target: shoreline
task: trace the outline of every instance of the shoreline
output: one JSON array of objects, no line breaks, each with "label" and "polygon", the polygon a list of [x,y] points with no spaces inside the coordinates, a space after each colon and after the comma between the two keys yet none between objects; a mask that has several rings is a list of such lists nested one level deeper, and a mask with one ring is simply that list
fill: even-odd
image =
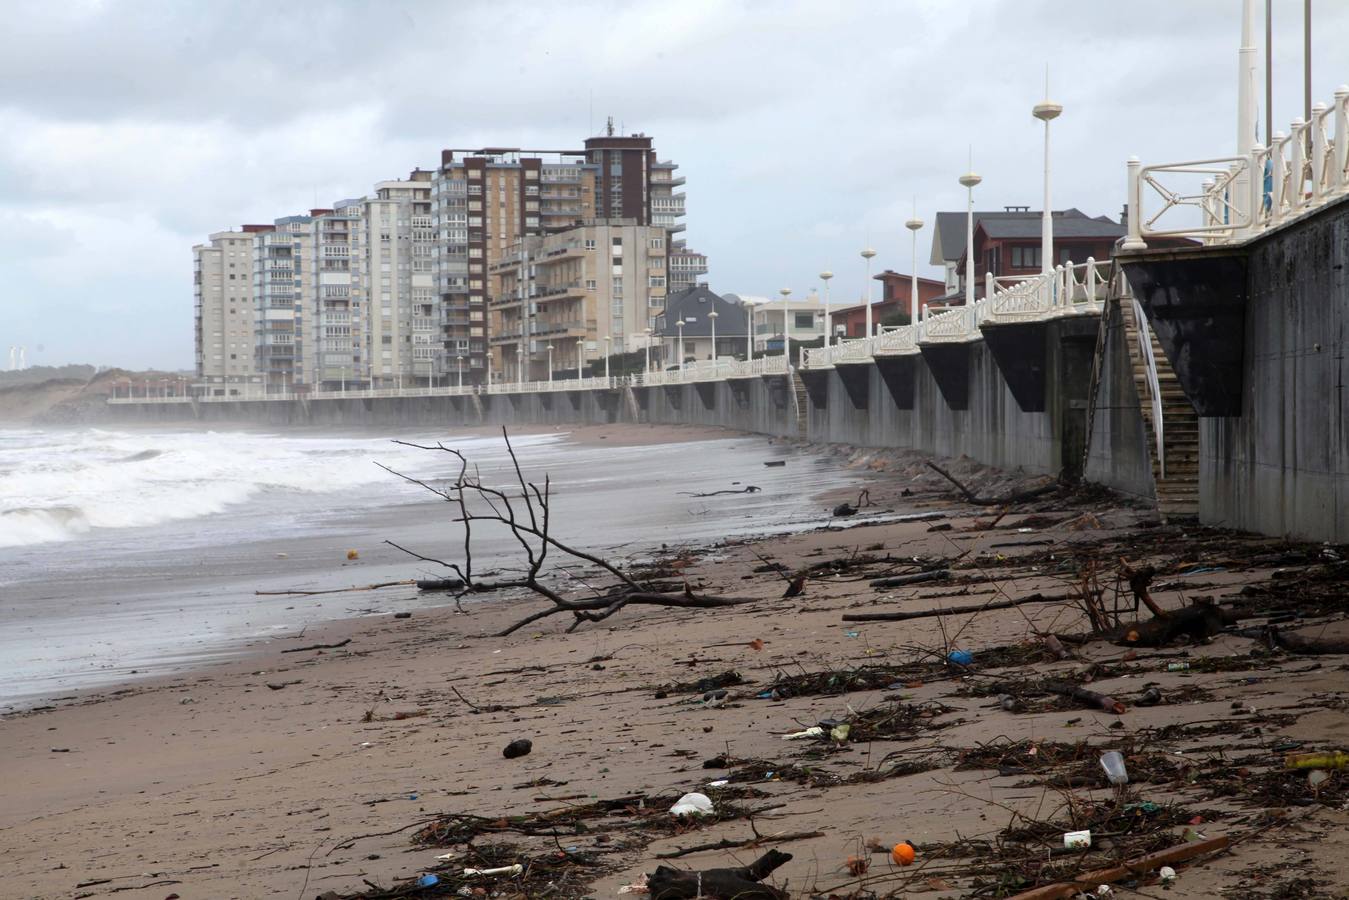
[{"label": "shoreline", "polygon": [[[959,896],[970,889],[953,860],[952,838],[998,834],[1013,807],[1036,821],[1054,819],[1055,791],[1020,785],[1038,769],[1005,775],[959,764],[979,745],[1006,740],[1005,748],[1129,744],[1139,800],[1182,803],[1204,826],[1148,826],[1148,832],[1244,833],[1250,813],[1241,797],[1207,797],[1212,781],[1170,781],[1149,769],[1179,751],[1209,778],[1235,764],[1211,762],[1215,737],[1200,722],[1228,722],[1245,736],[1215,749],[1276,763],[1278,741],[1299,741],[1312,750],[1349,733],[1345,706],[1316,700],[1339,693],[1334,655],[1315,668],[1294,657],[1249,658],[1250,640],[1227,634],[1204,646],[1139,650],[1136,663],[1121,663],[1121,648],[1097,640],[1061,663],[1032,653],[1033,630],[1080,631],[1080,616],[1058,603],[894,623],[844,624],[841,613],[984,603],[1000,595],[1064,591],[1063,561],[1124,546],[1139,558],[1166,560],[1153,595],[1170,608],[1186,597],[1270,584],[1291,565],[1282,541],[1155,525],[1155,514],[1096,497],[1058,497],[1016,507],[990,528],[996,512],[958,504],[943,484],[901,461],[888,468],[862,451],[851,457],[881,508],[941,514],[930,521],[866,523],[751,541],[721,541],[683,552],[669,564],[699,590],[752,598],[751,605],[718,610],[631,609],[567,635],[556,617],[501,639],[487,636],[541,606],[537,598],[488,601],[458,614],[452,605],[326,624],[204,670],[102,692],[58,708],[0,717],[8,748],[9,802],[0,814],[0,841],[14,862],[10,885],[24,896],[166,896],[294,897],[306,880],[305,895],[357,896],[365,880],[387,885],[432,869],[445,849],[414,848],[404,827],[451,811],[496,816],[575,804],[564,797],[675,796],[725,776],[764,796],[749,805],[774,807],[755,819],[761,834],[822,832],[781,846],[797,858],[776,874],[796,892],[852,883],[843,861],[871,837],[917,844],[923,874],[951,887],[947,891],[873,856],[869,888]],[[1332,780],[1335,803],[1285,807],[1283,826],[1182,874],[1168,896],[1214,896],[1262,871],[1276,883],[1294,845],[1301,875],[1346,884],[1341,783]],[[655,853],[752,834],[746,821],[736,819],[643,843],[618,825],[608,841],[594,828],[564,839],[602,864],[579,872],[585,895],[606,896],[655,866]],[[1096,660],[1092,687],[1126,699],[1129,712],[1117,717],[1026,695],[1032,709],[1008,713],[980,687],[988,677],[1023,679],[1037,671],[1065,677]],[[922,712],[901,734],[863,741],[784,743],[780,736],[825,718],[854,717],[895,705]],[[800,692],[759,700],[765,688],[807,673],[873,670],[912,673],[876,687]],[[870,576],[910,564],[916,558],[964,566],[958,578],[880,592],[866,586]],[[729,672],[748,680],[718,709],[662,686]],[[780,560],[792,570],[834,559],[799,598],[781,599],[784,583],[762,560]],[[696,852],[669,863],[684,869],[736,864],[775,844],[756,849]],[[930,650],[955,644],[973,653],[979,676],[961,676],[931,662]],[[1165,672],[1176,659],[1234,661],[1214,671]],[[521,853],[547,853],[554,841],[502,834]],[[500,748],[520,736],[535,742],[531,755],[504,762]],[[1146,708],[1135,700],[1153,682],[1168,701]],[[888,774],[895,758],[920,762],[909,775]],[[347,640],[341,647],[286,654],[283,649]],[[1228,562],[1204,567],[1200,552]],[[861,566],[868,554],[891,562]],[[1079,791],[1095,803],[1108,793]]]}]

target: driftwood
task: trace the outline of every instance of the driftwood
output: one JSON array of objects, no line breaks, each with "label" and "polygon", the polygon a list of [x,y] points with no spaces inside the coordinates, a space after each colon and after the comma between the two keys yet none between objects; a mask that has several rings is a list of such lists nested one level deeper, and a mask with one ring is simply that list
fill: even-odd
[{"label": "driftwood", "polygon": [[872,580],[869,585],[874,588],[884,588],[895,587],[943,579],[949,577],[951,573],[946,569],[933,570]]},{"label": "driftwood", "polygon": [[660,866],[648,877],[647,883],[652,900],[692,900],[699,897],[723,900],[787,900],[788,894],[784,891],[761,883],[771,872],[792,859],[792,855],[775,850],[769,851],[745,867],[713,869],[695,872]]},{"label": "driftwood", "polygon": [[284,649],[280,652],[285,653],[305,652],[303,651],[334,649],[344,647],[352,642],[352,638],[347,638],[337,642],[326,644],[317,644],[294,648]]},{"label": "driftwood", "polygon": [[294,590],[272,591],[255,591],[255,596],[313,596],[338,593],[357,592],[375,590],[396,586],[406,586],[418,583],[411,580],[402,580],[392,582],[378,583],[369,585],[327,590]]},{"label": "driftwood", "polygon": [[977,496],[948,472],[931,461],[927,461],[927,465],[947,480],[957,488],[968,503],[983,506],[999,506],[1023,502],[1055,491],[1060,487],[1057,483],[1053,482],[1001,498],[986,498]]},{"label": "driftwood", "polygon": [[1043,689],[1052,693],[1071,698],[1087,706],[1097,708],[1103,711],[1114,714],[1123,714],[1126,710],[1124,704],[1117,701],[1110,697],[1067,682],[1045,681],[1042,685]]},{"label": "driftwood", "polygon": [[456,578],[450,578],[448,579],[439,579],[419,580],[415,582],[418,589],[422,591],[457,591],[463,589],[465,585],[462,579]]},{"label": "driftwood", "polygon": [[978,613],[988,610],[1006,609],[1025,604],[1060,602],[1075,599],[1069,595],[1054,595],[1046,596],[1037,593],[1021,598],[979,604],[923,610],[900,612],[844,614],[841,620],[852,622],[879,621],[902,621],[940,616]]},{"label": "driftwood", "polygon": [[1181,609],[1167,612],[1162,616],[1143,622],[1122,626],[1116,630],[1111,638],[1117,644],[1137,646],[1156,647],[1163,646],[1184,635],[1197,643],[1219,633],[1227,625],[1236,620],[1234,615],[1211,604],[1196,603]]},{"label": "driftwood", "polygon": [[1185,843],[1160,851],[1144,855],[1110,868],[1097,870],[1078,876],[1071,881],[1042,886],[1016,895],[1010,900],[1060,900],[1085,892],[1091,892],[1100,885],[1113,883],[1132,876],[1144,875],[1163,866],[1183,862],[1205,854],[1226,849],[1229,843],[1229,837],[1223,836],[1206,840]]},{"label": "driftwood", "polygon": [[750,485],[738,490],[732,489],[725,489],[708,492],[691,492],[683,491],[677,493],[684,495],[696,498],[703,498],[724,495],[728,495],[749,494],[761,492],[761,487]]},{"label": "driftwood", "polygon": [[[571,632],[584,623],[600,622],[631,605],[650,605],[690,609],[718,608],[749,603],[750,599],[695,594],[686,583],[682,592],[664,590],[657,584],[636,578],[605,558],[562,543],[552,533],[551,480],[545,475],[542,486],[526,481],[508,434],[503,427],[503,436],[512,467],[514,485],[498,488],[484,483],[462,453],[440,443],[428,445],[394,441],[405,446],[450,454],[460,462],[457,478],[446,487],[437,487],[383,466],[387,471],[430,492],[458,508],[454,521],[462,526],[462,563],[426,556],[388,540],[384,542],[421,561],[439,565],[453,573],[444,583],[460,582],[455,594],[456,602],[466,594],[526,590],[547,599],[552,605],[526,617],[498,633],[502,637],[536,621],[558,614],[572,614]],[[505,529],[518,545],[525,564],[523,573],[495,581],[480,581],[473,570],[474,526],[477,522]],[[540,578],[551,553],[592,565],[615,582],[607,591],[592,589],[596,596],[570,600]]]},{"label": "driftwood", "polygon": [[1349,654],[1349,640],[1328,638],[1313,638],[1293,633],[1279,631],[1276,627],[1270,626],[1267,631],[1272,644],[1288,651],[1310,655]]}]

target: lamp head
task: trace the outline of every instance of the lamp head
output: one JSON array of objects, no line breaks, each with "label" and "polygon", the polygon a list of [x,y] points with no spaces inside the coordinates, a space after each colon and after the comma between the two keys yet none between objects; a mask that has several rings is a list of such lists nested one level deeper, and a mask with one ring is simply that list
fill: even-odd
[{"label": "lamp head", "polygon": [[924,225],[923,220],[915,217],[910,219],[905,222],[905,227],[912,231],[920,230]]},{"label": "lamp head", "polygon": [[981,176],[972,171],[962,175],[959,179],[959,183],[967,188],[972,188],[980,184],[982,180]]},{"label": "lamp head", "polygon": [[707,317],[713,319],[719,317],[719,313],[714,309],[708,312]]},{"label": "lamp head", "polygon": [[780,295],[784,298],[784,300],[788,298],[793,291],[789,288],[783,288],[779,290]]},{"label": "lamp head", "polygon": [[861,251],[860,255],[865,259],[869,260],[875,257],[877,254],[875,250],[871,248],[866,248]]},{"label": "lamp head", "polygon": [[819,277],[826,282],[831,279],[832,279],[833,275],[832,271],[827,270],[820,272]]},{"label": "lamp head", "polygon": [[1033,116],[1046,122],[1050,121],[1058,117],[1063,112],[1063,105],[1047,100],[1037,104],[1033,108]]}]

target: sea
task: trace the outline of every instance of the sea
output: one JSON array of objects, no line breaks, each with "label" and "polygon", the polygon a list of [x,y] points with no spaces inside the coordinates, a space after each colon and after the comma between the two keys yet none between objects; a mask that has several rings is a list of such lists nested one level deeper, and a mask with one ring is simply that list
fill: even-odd
[{"label": "sea", "polygon": [[[198,666],[236,655],[258,639],[295,636],[316,622],[410,610],[446,601],[411,587],[306,595],[285,591],[326,591],[385,582],[449,576],[444,566],[415,558],[461,562],[463,533],[453,506],[437,495],[459,472],[458,450],[485,484],[518,490],[503,436],[415,429],[400,432],[0,428],[0,712],[21,709],[85,690]],[[822,493],[851,485],[858,476],[830,456],[751,436],[651,443],[590,434],[582,441],[563,430],[510,437],[526,480],[548,488],[552,502],[551,533],[583,549],[634,561],[666,548],[818,527],[829,519]],[[482,526],[474,533],[476,570],[519,566],[517,547],[504,529]]]}]

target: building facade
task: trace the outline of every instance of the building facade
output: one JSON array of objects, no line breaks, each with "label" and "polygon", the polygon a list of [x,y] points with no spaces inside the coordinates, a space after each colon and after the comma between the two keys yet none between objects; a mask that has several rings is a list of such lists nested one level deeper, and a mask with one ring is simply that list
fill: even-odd
[{"label": "building facade", "polygon": [[545,380],[549,372],[573,374],[592,360],[645,348],[666,301],[668,230],[663,227],[638,223],[633,219],[598,219],[552,234],[525,237],[490,269],[490,342],[496,381]]},{"label": "building facade", "polygon": [[194,246],[194,314],[197,372],[202,390],[216,396],[226,396],[238,393],[258,376],[255,353],[255,318],[252,278],[255,233],[228,231],[209,235],[208,243]]}]

